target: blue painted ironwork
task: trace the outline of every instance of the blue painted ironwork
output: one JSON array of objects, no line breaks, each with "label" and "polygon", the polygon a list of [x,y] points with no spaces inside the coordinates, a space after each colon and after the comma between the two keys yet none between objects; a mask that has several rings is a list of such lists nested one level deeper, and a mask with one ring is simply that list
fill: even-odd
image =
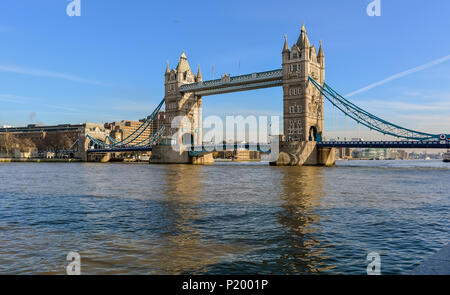
[{"label": "blue painted ironwork", "polygon": [[250,143],[242,144],[224,144],[211,144],[193,145],[185,149],[189,151],[189,155],[193,157],[197,157],[201,156],[206,153],[210,153],[216,151],[230,151],[243,150],[258,151],[262,153],[271,153],[271,144],[248,144]]},{"label": "blue painted ironwork", "polygon": [[[110,144],[101,141],[95,138],[88,134],[86,136],[92,141],[96,144],[102,147],[107,148],[119,148],[128,146],[133,144],[150,126],[150,125],[154,120],[158,114],[161,108],[165,101],[165,99],[163,99],[152,113],[151,115],[147,116],[144,122],[135,130],[129,135],[121,141],[117,141],[109,136],[105,137],[111,142]],[[153,137],[156,133],[150,136],[149,138]],[[157,133],[160,131],[158,129]]]},{"label": "blue painted ironwork", "polygon": [[180,92],[184,93],[193,92],[197,95],[205,96],[210,95],[255,89],[273,87],[282,86],[282,72],[281,68],[276,70],[236,76],[225,76],[220,79],[199,82],[183,85],[180,88]]},{"label": "blue painted ironwork", "polygon": [[[87,153],[98,153],[115,152],[119,152],[142,151],[151,151],[153,147],[164,134],[166,131],[164,124],[161,128],[148,138],[141,142],[135,145],[115,147],[109,147],[102,144],[103,142],[91,137],[90,135],[86,135],[95,143],[102,148],[96,149],[88,149]],[[99,142],[100,144],[96,143]]]},{"label": "blue painted ironwork", "polygon": [[326,141],[318,142],[317,145],[319,147],[333,147],[364,148],[400,148],[405,149],[410,148],[425,149],[443,149],[450,148],[450,141],[445,140],[443,141],[432,140],[424,141],[411,140],[409,141]]},{"label": "blue painted ironwork", "polygon": [[[309,80],[320,92],[328,100],[337,108],[345,114],[357,122],[371,129],[386,135],[390,135],[399,138],[410,140],[417,140],[421,141],[430,140],[439,140],[441,135],[427,133],[411,130],[389,122],[378,117],[357,106],[346,99],[339,94],[328,85],[325,82],[323,86],[309,76]],[[450,139],[450,133],[445,136]]]},{"label": "blue painted ironwork", "polygon": [[152,151],[153,146],[147,146],[143,147],[125,147],[110,149],[110,148],[90,149],[87,150],[87,153],[102,153],[121,152],[141,152]]},{"label": "blue painted ironwork", "polygon": [[165,134],[166,130],[165,124],[164,126],[163,124],[154,134],[150,136],[146,139],[141,142],[137,143],[136,146],[145,146],[152,145],[155,143]]}]

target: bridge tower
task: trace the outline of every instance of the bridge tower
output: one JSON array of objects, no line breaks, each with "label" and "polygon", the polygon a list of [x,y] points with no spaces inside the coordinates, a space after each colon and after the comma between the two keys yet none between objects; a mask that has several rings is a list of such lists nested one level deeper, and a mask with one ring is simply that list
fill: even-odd
[{"label": "bridge tower", "polygon": [[295,42],[290,49],[286,35],[282,52],[283,94],[283,109],[284,141],[280,142],[280,153],[277,161],[270,163],[273,165],[288,166],[315,165],[333,165],[335,161],[334,149],[317,148],[317,142],[322,140],[324,133],[324,97],[309,81],[310,76],[319,83],[323,84],[325,80],[325,57],[321,42],[317,53],[315,46],[311,46],[306,30],[305,25],[303,25],[296,44]]},{"label": "bridge tower", "polygon": [[[202,144],[202,97],[192,93],[184,93],[180,92],[180,87],[186,84],[190,84],[202,81],[202,76],[200,66],[196,75],[192,71],[184,51],[180,57],[176,69],[170,69],[168,62],[164,76],[165,82],[165,108],[166,114],[165,119],[166,133],[162,140],[163,145],[155,146],[152,152],[151,163],[186,163],[199,162],[199,164],[208,164],[203,157],[192,159],[187,151],[184,151],[183,145],[198,145]],[[180,149],[177,151],[173,149],[174,143]]]},{"label": "bridge tower", "polygon": [[[193,93],[180,93],[179,88],[183,85],[202,81],[200,66],[197,75],[192,72],[185,53],[183,52],[175,69],[170,70],[168,63],[165,75],[165,94],[166,116],[166,127],[169,127],[166,136],[171,138],[178,131],[178,135],[177,142],[186,144],[190,143],[195,144],[202,144],[202,97],[197,96]],[[179,121],[178,128],[172,128],[173,119],[180,116],[185,117],[190,120]]]},{"label": "bridge tower", "polygon": [[285,140],[292,141],[321,141],[323,136],[324,124],[324,98],[320,93],[308,80],[310,76],[321,84],[325,82],[325,58],[321,42],[318,54],[314,45],[312,47],[308,38],[305,26],[303,25],[297,42],[290,49],[286,35],[282,55],[283,87],[284,130]]}]

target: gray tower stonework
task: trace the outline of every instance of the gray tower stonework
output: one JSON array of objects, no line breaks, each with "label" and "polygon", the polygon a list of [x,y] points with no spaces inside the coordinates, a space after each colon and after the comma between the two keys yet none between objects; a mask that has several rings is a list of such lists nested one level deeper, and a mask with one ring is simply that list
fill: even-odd
[{"label": "gray tower stonework", "polygon": [[165,81],[165,121],[166,131],[161,141],[162,144],[153,147],[150,163],[156,163],[175,164],[180,163],[203,164],[210,164],[214,162],[212,154],[207,154],[203,156],[191,157],[186,149],[187,145],[202,145],[202,97],[192,93],[184,93],[180,92],[180,87],[186,84],[190,84],[202,81],[202,75],[199,67],[197,75],[192,72],[185,53],[183,51],[176,68],[171,70],[168,63],[164,77]]},{"label": "gray tower stonework", "polygon": [[[167,66],[165,76],[165,93],[166,115],[166,122],[165,124],[168,129],[165,135],[165,139],[171,139],[174,134],[181,129],[179,133],[178,142],[183,143],[202,144],[202,97],[197,96],[193,93],[180,93],[179,88],[183,85],[202,81],[200,69],[197,75],[194,75],[190,67],[185,53],[183,52],[175,69],[170,70],[168,64]],[[171,128],[173,119],[178,116],[183,116],[189,119],[189,123],[180,121],[178,128]]]},{"label": "gray tower stonework", "polygon": [[325,80],[325,59],[321,41],[318,53],[310,43],[307,34],[305,26],[303,25],[297,42],[290,48],[286,36],[282,54],[283,90],[283,125],[284,141],[280,142],[278,161],[271,162],[271,165],[286,166],[321,165],[330,166],[335,164],[335,148],[319,148],[316,143],[324,138],[324,97],[313,85],[309,80],[309,76],[322,85]]},{"label": "gray tower stonework", "polygon": [[286,36],[282,54],[283,86],[283,94],[284,134],[287,141],[320,141],[323,136],[324,124],[324,98],[316,88],[307,80],[310,76],[322,85],[325,79],[325,59],[321,43],[318,54],[315,47],[310,45],[304,24],[297,42],[290,48],[289,48]]}]

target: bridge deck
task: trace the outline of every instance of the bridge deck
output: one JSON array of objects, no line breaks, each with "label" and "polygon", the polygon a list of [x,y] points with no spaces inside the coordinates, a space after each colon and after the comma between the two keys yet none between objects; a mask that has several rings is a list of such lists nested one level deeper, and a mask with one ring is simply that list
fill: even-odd
[{"label": "bridge deck", "polygon": [[[352,148],[391,148],[408,149],[412,148],[421,149],[450,149],[450,141],[325,141],[316,143],[318,147]],[[191,152],[192,155],[216,151],[229,151],[242,149],[258,151],[265,153],[270,153],[271,149],[271,145],[266,143],[260,144],[250,144],[211,144],[195,145],[190,147],[186,147],[186,150]],[[99,153],[122,152],[141,152],[152,151],[152,146],[148,147],[131,147],[102,149],[91,149],[87,150],[87,153]]]},{"label": "bridge deck", "polygon": [[123,148],[114,148],[94,149],[89,149],[88,148],[87,153],[104,153],[123,152],[143,152],[152,151],[152,147],[125,147]]},{"label": "bridge deck", "polygon": [[403,148],[431,149],[445,149],[450,148],[450,141],[325,141],[321,142],[317,142],[319,147],[337,147],[360,148]]},{"label": "bridge deck", "polygon": [[264,88],[282,86],[282,72],[281,68],[276,70],[269,71],[230,77],[227,79],[219,79],[188,84],[184,85],[180,87],[180,92],[185,93],[193,92],[197,95],[203,96],[227,93],[241,91]]}]

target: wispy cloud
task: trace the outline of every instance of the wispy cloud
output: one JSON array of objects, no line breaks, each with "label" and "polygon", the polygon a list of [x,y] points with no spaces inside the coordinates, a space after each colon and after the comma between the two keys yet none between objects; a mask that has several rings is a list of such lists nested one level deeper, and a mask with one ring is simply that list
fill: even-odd
[{"label": "wispy cloud", "polygon": [[450,55],[441,58],[430,62],[420,66],[404,71],[388,77],[388,78],[379,81],[371,84],[367,86],[352,92],[345,95],[346,97],[350,97],[356,94],[358,94],[379,86],[383,85],[391,81],[407,76],[412,74],[429,68],[447,61],[448,60],[450,60]]},{"label": "wispy cloud", "polygon": [[6,65],[0,65],[0,72],[5,72],[19,74],[35,76],[40,77],[54,78],[88,84],[100,86],[109,86],[101,82],[95,81],[68,74],[39,69],[30,68],[14,66]]},{"label": "wispy cloud", "polygon": [[16,103],[20,104],[24,104],[24,97],[22,97],[10,94],[0,94],[0,101],[5,102]]},{"label": "wispy cloud", "polygon": [[46,104],[45,106],[49,108],[60,110],[72,112],[78,112],[79,110],[74,108],[62,106],[54,105],[50,105]]},{"label": "wispy cloud", "polygon": [[423,131],[433,133],[448,133],[449,131],[448,126],[450,126],[450,117],[445,114],[441,115],[437,115],[435,114],[431,115],[409,114],[399,115],[398,116],[399,119],[408,121],[417,128]]},{"label": "wispy cloud", "polygon": [[37,99],[35,98],[21,96],[10,94],[0,94],[0,101],[2,102],[6,102],[20,104],[26,104],[33,105],[38,104],[47,108],[48,108],[65,111],[73,112],[77,112],[80,110],[70,107],[57,105],[49,104],[45,104],[39,103]]},{"label": "wispy cloud", "polygon": [[116,111],[136,112],[140,112],[145,111],[150,113],[157,105],[157,104],[146,103],[137,101],[127,100],[121,99],[123,100],[118,100],[114,103],[111,105],[110,109]]},{"label": "wispy cloud", "polygon": [[391,111],[395,110],[408,111],[442,111],[442,112],[450,110],[450,102],[444,102],[440,101],[433,103],[429,103],[425,104],[419,103],[401,102],[376,100],[375,100],[365,102],[366,105],[381,107],[385,109],[389,109]]}]

